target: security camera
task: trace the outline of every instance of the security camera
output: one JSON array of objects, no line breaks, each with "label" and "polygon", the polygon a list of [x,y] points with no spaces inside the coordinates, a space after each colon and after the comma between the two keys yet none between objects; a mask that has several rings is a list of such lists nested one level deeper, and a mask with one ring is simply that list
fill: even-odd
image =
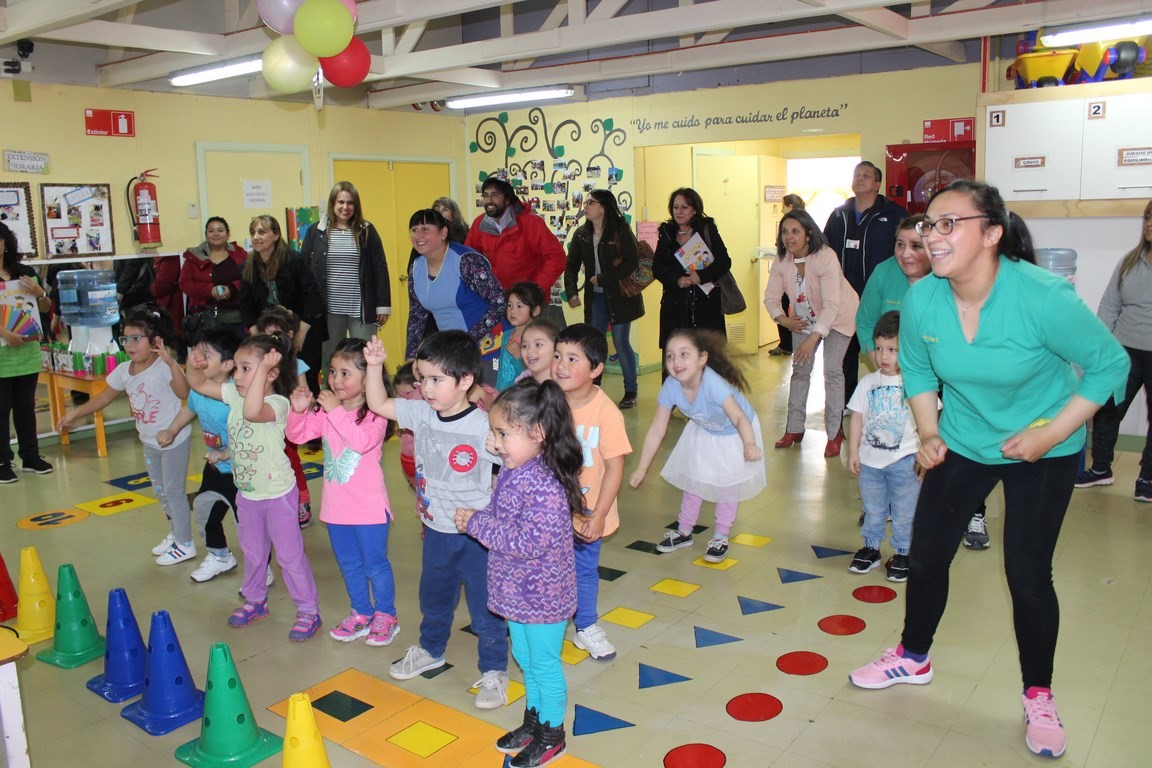
[{"label": "security camera", "polygon": [[26,38],[22,38],[17,41],[16,45],[19,58],[25,60],[29,58],[34,51],[35,46],[33,40]]}]

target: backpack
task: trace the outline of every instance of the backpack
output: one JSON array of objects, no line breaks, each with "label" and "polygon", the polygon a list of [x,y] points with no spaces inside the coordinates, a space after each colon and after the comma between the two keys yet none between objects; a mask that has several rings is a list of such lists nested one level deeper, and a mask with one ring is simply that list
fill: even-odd
[{"label": "backpack", "polygon": [[637,239],[638,266],[635,271],[618,282],[618,289],[623,296],[630,297],[638,296],[654,279],[652,268],[653,264],[654,253],[650,244],[643,240]]}]

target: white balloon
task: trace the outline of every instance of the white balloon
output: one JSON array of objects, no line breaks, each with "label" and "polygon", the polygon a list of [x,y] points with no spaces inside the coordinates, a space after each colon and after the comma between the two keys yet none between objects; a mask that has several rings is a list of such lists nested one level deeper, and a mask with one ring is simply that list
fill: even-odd
[{"label": "white balloon", "polygon": [[263,77],[270,87],[278,91],[290,93],[308,90],[311,86],[320,64],[317,58],[302,48],[294,36],[287,35],[272,41],[263,54]]}]

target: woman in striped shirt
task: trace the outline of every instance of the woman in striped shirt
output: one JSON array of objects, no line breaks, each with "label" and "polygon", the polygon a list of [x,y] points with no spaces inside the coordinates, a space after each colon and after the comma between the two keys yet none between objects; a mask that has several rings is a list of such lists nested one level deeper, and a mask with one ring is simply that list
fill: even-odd
[{"label": "woman in striped shirt", "polygon": [[391,311],[389,274],[381,239],[375,227],[363,219],[359,193],[350,182],[342,181],[333,186],[329,196],[326,215],[306,233],[302,250],[320,286],[327,309],[327,337],[323,347],[323,363],[329,359],[336,344],[347,336],[369,340],[389,318]]}]

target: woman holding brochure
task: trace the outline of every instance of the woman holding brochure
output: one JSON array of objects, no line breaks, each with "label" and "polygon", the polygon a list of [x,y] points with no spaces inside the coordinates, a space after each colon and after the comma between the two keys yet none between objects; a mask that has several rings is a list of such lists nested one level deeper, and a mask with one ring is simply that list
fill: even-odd
[{"label": "woman holding brochure", "polygon": [[701,328],[714,330],[726,336],[726,328],[721,303],[721,293],[715,282],[731,270],[731,260],[713,219],[706,216],[701,196],[692,188],[679,188],[670,195],[668,207],[670,218],[660,226],[653,262],[653,275],[663,286],[660,312],[659,341],[662,353],[667,339],[676,329]]},{"label": "woman holding brochure", "polygon": [[[774,321],[791,330],[793,338],[793,369],[790,385],[786,433],[775,444],[775,448],[787,448],[800,443],[804,436],[806,407],[815,355],[819,347],[823,347],[825,387],[825,427],[828,439],[824,454],[826,459],[839,456],[844,435],[841,428],[846,396],[842,362],[855,328],[859,298],[844,276],[837,256],[807,211],[794,209],[782,217],[778,237],[778,260],[771,273],[766,287],[764,303]],[[785,293],[793,304],[793,314],[785,314],[780,303]]]}]

